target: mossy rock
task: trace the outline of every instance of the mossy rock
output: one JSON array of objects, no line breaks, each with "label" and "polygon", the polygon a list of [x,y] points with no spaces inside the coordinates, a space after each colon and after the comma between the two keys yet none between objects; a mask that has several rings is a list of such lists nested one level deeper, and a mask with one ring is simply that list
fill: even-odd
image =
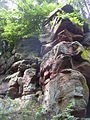
[{"label": "mossy rock", "polygon": [[90,63],[90,49],[86,49],[84,48],[82,55],[81,55],[83,59],[88,60]]}]

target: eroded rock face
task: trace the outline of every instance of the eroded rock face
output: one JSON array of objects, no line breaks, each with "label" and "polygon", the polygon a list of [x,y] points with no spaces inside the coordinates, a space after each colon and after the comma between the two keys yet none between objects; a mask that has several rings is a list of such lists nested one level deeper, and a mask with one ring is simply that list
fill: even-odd
[{"label": "eroded rock face", "polygon": [[42,88],[43,89],[44,89],[43,93],[44,93],[43,103],[46,110],[51,116],[59,113],[63,113],[63,112],[72,102],[73,107],[73,111],[70,113],[73,115],[76,117],[77,117],[81,118],[86,116],[86,108],[88,103],[89,97],[89,88],[88,90],[89,83],[89,79],[87,79],[89,75],[89,63],[88,59],[84,59],[82,56],[82,53],[84,53],[84,48],[81,43],[83,42],[84,36],[83,38],[83,33],[79,26],[78,26],[74,24],[69,20],[68,19],[63,19],[60,25],[59,22],[51,29],[49,27],[49,23],[47,23],[46,27],[47,29],[52,31],[51,34],[51,38],[52,42],[45,44],[42,47],[42,53],[43,57],[42,62],[40,66],[40,78],[39,82]]},{"label": "eroded rock face", "polygon": [[[62,45],[65,44],[66,41],[66,44],[68,44],[69,45],[70,43],[69,42],[73,42],[73,41],[76,41],[74,43],[71,43],[71,44],[77,44],[77,46],[76,46],[77,47],[77,46],[82,46],[82,45],[80,45],[80,43],[79,42],[77,42],[77,39],[78,41],[83,37],[81,35],[74,35],[70,33],[68,30],[65,29],[65,30],[62,31],[58,34],[58,39],[55,40],[56,40],[50,43],[44,45],[42,45],[42,50],[41,53],[43,55],[49,52],[51,49],[53,49],[54,46],[56,46],[57,47],[58,46],[57,44],[59,43],[60,45],[63,42],[63,44]],[[73,51],[75,51],[74,49]],[[79,40],[78,39],[79,39]],[[57,45],[57,46],[56,45]],[[63,46],[64,47],[64,46]]]},{"label": "eroded rock face", "polygon": [[35,94],[37,90],[36,89],[36,79],[38,81],[37,77],[36,76],[36,70],[32,68],[33,69],[27,69],[24,73],[23,80],[24,84],[23,89],[23,93],[24,95],[31,94]]},{"label": "eroded rock face", "polygon": [[[87,87],[85,78],[80,72],[70,69],[64,69],[63,72],[59,73],[58,75],[45,85],[44,90],[44,99],[43,103],[46,110],[49,111],[53,112],[53,111],[58,113],[62,111],[72,102],[74,110],[73,111],[74,116],[79,117],[85,117],[86,111],[86,106],[88,102],[88,95],[89,97],[88,91],[88,87]],[[82,111],[84,111],[83,113],[82,115]]]},{"label": "eroded rock face", "polygon": [[3,98],[6,96],[8,96],[13,99],[23,96],[23,95],[34,94],[37,92],[39,85],[39,76],[38,76],[40,65],[39,65],[40,63],[38,62],[38,58],[33,57],[29,59],[21,59],[20,54],[18,53],[16,53],[12,56],[7,60],[6,61],[6,56],[1,56],[0,61],[0,72],[1,70],[0,75],[0,97]]},{"label": "eroded rock face", "polygon": [[[72,101],[73,107],[73,112],[70,114],[72,114],[76,117],[85,117],[86,113],[86,108],[88,103],[89,95],[89,90],[86,81],[85,77],[83,75],[87,74],[89,72],[85,72],[85,70],[88,71],[87,67],[81,68],[81,69],[79,68],[84,66],[80,65],[82,66],[78,66],[81,64],[85,64],[85,62],[83,58],[82,60],[81,54],[83,51],[84,50],[82,45],[78,42],[77,41],[73,42],[67,42],[63,41],[55,45],[48,53],[43,56],[43,58],[40,69],[40,79],[39,81],[44,90],[44,96],[43,103],[45,108],[48,112],[52,114],[56,114],[62,112],[63,112],[63,110],[67,108],[67,107]],[[79,70],[80,72],[76,71]],[[72,70],[75,69],[77,70]]]},{"label": "eroded rock face", "polygon": [[50,79],[52,79],[55,75],[56,77],[56,74],[60,73],[63,69],[68,68],[72,68],[73,66],[72,62],[72,58],[73,56],[77,56],[78,54],[82,53],[83,49],[83,47],[80,43],[76,41],[77,42],[68,42],[62,41],[64,42],[61,42],[54,46],[51,51],[50,51],[46,54],[44,55],[41,65],[40,72],[41,70],[41,75],[40,82],[42,83],[49,78]]},{"label": "eroded rock face", "polygon": [[[26,112],[23,113],[23,111],[29,111],[30,112],[29,116],[31,116],[27,119],[35,120],[36,118],[36,111],[39,106],[36,99],[37,99],[36,95],[37,91],[41,91],[41,89],[39,85],[39,77],[40,61],[38,57],[36,58],[35,56],[33,59],[33,57],[26,59],[21,59],[20,54],[15,54],[9,59],[8,60],[8,64],[7,61],[3,56],[0,60],[1,60],[0,65],[3,66],[6,65],[4,71],[5,72],[2,72],[2,76],[0,73],[0,113],[3,114],[4,114],[4,116],[0,116],[1,119],[9,119],[18,120],[16,119],[22,120],[24,117],[24,115],[28,116]],[[14,61],[11,59],[14,58]],[[2,71],[2,67],[0,69]],[[9,61],[10,60],[12,61]]]},{"label": "eroded rock face", "polygon": [[39,79],[37,75],[38,67],[39,66],[37,62],[36,61],[38,60],[32,59],[35,61],[31,62],[33,60],[22,60],[17,62],[13,64],[10,70],[13,72],[18,72],[13,74],[9,77],[8,75],[7,80],[9,80],[9,84],[8,93],[7,92],[8,96],[10,96],[12,98],[16,98],[22,96],[22,95],[35,94],[37,91],[38,90],[37,87],[39,84]]},{"label": "eroded rock face", "polygon": [[[90,65],[88,59],[87,59],[81,56],[84,50],[84,47],[80,44],[82,43],[86,45],[83,41],[84,37],[83,38],[83,33],[80,27],[71,22],[69,19],[60,19],[62,18],[57,19],[57,12],[63,13],[62,12],[62,10],[57,10],[46,22],[46,27],[48,30],[50,35],[47,38],[47,41],[43,40],[42,51],[41,50],[42,56],[42,61],[37,57],[40,56],[41,44],[41,42],[33,37],[31,37],[21,41],[16,51],[13,51],[11,56],[6,60],[6,56],[1,56],[0,59],[0,107],[1,112],[3,109],[3,105],[5,108],[5,113],[8,111],[16,112],[17,110],[18,117],[14,120],[18,119],[22,120],[23,118],[22,114],[23,110],[25,107],[25,111],[30,107],[32,110],[36,110],[36,104],[34,109],[33,107],[32,109],[32,103],[28,106],[30,101],[31,103],[33,98],[40,102],[44,107],[47,113],[43,116],[42,120],[43,120],[45,116],[47,120],[50,120],[53,116],[54,115],[63,113],[63,111],[69,107],[72,107],[71,115],[73,115],[76,117],[80,118],[85,117],[86,113],[86,107],[88,108],[87,111],[88,110],[87,114],[89,114],[90,102],[88,103],[89,96],[90,92],[89,93],[88,86],[90,90],[90,80],[89,82],[90,76]],[[72,6],[68,5],[65,5],[67,6],[62,8],[66,12],[72,12],[73,10]],[[53,17],[55,17],[53,25],[50,27],[49,21],[53,19]],[[30,120],[35,120],[35,113],[34,115],[34,119],[30,118]],[[66,10],[66,9],[67,7],[70,7]],[[17,50],[19,53],[16,53]],[[48,40],[49,37],[50,40]],[[9,96],[9,101],[8,99]],[[5,101],[5,106],[4,104]],[[6,109],[9,108],[8,110]]]},{"label": "eroded rock face", "polygon": [[58,34],[58,39],[57,39],[52,42],[42,45],[41,55],[42,54],[43,55],[50,51],[54,46],[60,42],[64,41],[68,42],[72,42],[73,40],[72,35],[69,31],[65,29],[66,30],[64,30],[59,33]]}]

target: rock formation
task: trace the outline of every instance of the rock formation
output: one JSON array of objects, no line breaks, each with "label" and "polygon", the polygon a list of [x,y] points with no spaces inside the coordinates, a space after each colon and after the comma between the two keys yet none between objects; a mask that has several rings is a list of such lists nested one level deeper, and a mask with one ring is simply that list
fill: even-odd
[{"label": "rock formation", "polygon": [[[80,27],[73,23],[68,19],[60,19],[57,23],[57,20],[52,22],[54,23],[53,30],[50,26],[50,18],[48,19],[45,25],[46,29],[49,33],[49,42],[47,42],[47,44],[42,45],[42,49],[41,53],[43,57],[42,60],[42,62],[40,68],[40,78],[39,82],[43,89],[44,94],[43,99],[43,104],[47,112],[47,114],[54,115],[59,114],[59,113],[64,111],[69,105],[72,101],[73,107],[73,112],[72,110],[71,114],[78,118],[86,117],[86,113],[87,113],[87,117],[90,117],[89,112],[89,106],[88,104],[88,109],[86,109],[88,103],[89,105],[89,91],[90,87],[89,83],[90,71],[90,61],[89,53],[90,55],[89,48],[89,42],[86,42],[86,40],[88,41],[89,40],[88,36],[90,35],[84,37],[84,33],[82,31]],[[88,57],[85,59],[82,54],[85,52],[86,46],[88,50]],[[57,13],[62,11],[57,11],[56,13],[49,17],[53,18],[52,19],[57,17]]]},{"label": "rock formation", "polygon": [[[40,39],[44,39],[43,41],[35,40],[35,38],[32,39],[32,37],[27,39],[27,41],[23,40],[18,45],[16,51],[12,51],[12,55],[7,56],[7,53],[4,53],[0,58],[0,107],[1,105],[0,111],[3,111],[3,107],[4,105],[5,114],[12,111],[13,113],[17,113],[18,117],[13,119],[18,119],[22,120],[20,113],[20,110],[22,114],[22,108],[27,108],[30,102],[37,98],[37,101],[41,103],[43,106],[46,112],[41,119],[42,120],[43,120],[45,116],[47,120],[51,120],[51,118],[55,115],[57,115],[63,113],[67,108],[71,106],[73,108],[70,112],[70,114],[77,118],[81,118],[90,117],[90,111],[89,113],[90,107],[90,91],[89,93],[90,87],[90,54],[89,41],[90,37],[90,33],[84,34],[79,26],[73,23],[68,19],[64,19],[60,18],[57,23],[56,19],[57,15],[57,12],[62,12],[63,9],[66,13],[69,12],[69,13],[73,12],[73,8],[71,6],[67,6],[62,8],[62,10],[57,10],[54,14],[52,14],[45,24],[45,29],[49,34],[50,35],[45,38]],[[53,25],[51,26],[50,27],[50,22],[54,17]],[[32,119],[32,120],[36,120],[35,115]],[[85,51],[88,51],[86,57]],[[15,107],[14,103],[17,103],[17,106]],[[7,100],[9,96],[10,100]],[[42,43],[42,49],[41,46],[41,41]],[[72,8],[71,10],[70,12],[70,8]],[[41,50],[41,54],[40,56],[40,52]],[[58,23],[61,22],[61,24]],[[9,106],[6,105],[9,104]]]}]

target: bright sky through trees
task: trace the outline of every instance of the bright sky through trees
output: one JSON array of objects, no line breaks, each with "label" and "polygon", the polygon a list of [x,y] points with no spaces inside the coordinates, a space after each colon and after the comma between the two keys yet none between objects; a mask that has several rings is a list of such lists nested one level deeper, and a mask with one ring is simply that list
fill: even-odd
[{"label": "bright sky through trees", "polygon": [[13,1],[9,0],[7,0],[7,4],[10,9],[15,9],[16,7],[16,3],[15,5],[14,0]]}]

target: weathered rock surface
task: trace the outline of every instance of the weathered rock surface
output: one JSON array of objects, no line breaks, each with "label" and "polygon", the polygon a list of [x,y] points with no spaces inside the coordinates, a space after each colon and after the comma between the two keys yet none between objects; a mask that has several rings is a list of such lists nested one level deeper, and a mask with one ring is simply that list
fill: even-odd
[{"label": "weathered rock surface", "polygon": [[11,68],[11,71],[16,72],[18,73],[15,73],[9,77],[6,78],[9,79],[9,84],[8,95],[14,98],[24,95],[31,94],[35,94],[37,90],[37,89],[36,87],[39,82],[39,78],[37,77],[37,73],[38,69],[37,68],[38,64],[34,62],[32,63],[28,60],[21,60],[23,61],[19,61],[13,64]]},{"label": "weathered rock surface", "polygon": [[31,94],[35,94],[37,90],[36,87],[36,80],[38,83],[38,78],[36,76],[36,70],[34,69],[28,69],[24,72],[23,81],[24,84],[23,89],[23,93],[24,95]]},{"label": "weathered rock surface", "polygon": [[63,72],[59,73],[56,77],[51,80],[50,81],[50,82],[45,85],[44,92],[44,99],[43,103],[46,110],[49,111],[53,112],[53,111],[58,113],[62,111],[71,103],[73,104],[74,111],[73,112],[74,116],[79,117],[85,117],[86,111],[86,106],[88,102],[88,95],[89,97],[88,91],[88,87],[87,87],[85,78],[80,72],[70,69],[64,69]]},{"label": "weathered rock surface", "polygon": [[[67,42],[79,41],[84,38],[83,37],[82,35],[75,35],[71,33],[67,30],[66,29],[64,30],[59,33],[58,34],[58,38],[52,42],[48,43],[44,45],[42,45],[41,55],[42,54],[43,55],[50,51],[54,46],[61,42]],[[76,43],[79,44],[78,42]]]},{"label": "weathered rock surface", "polygon": [[[44,91],[43,92],[44,95],[43,102],[45,108],[50,116],[54,115],[58,113],[62,113],[65,108],[66,110],[71,103],[72,103],[73,107],[73,112],[72,110],[71,115],[81,118],[86,116],[86,111],[89,116],[89,106],[87,110],[86,108],[90,103],[87,102],[90,101],[89,96],[89,91],[90,87],[89,82],[90,76],[89,71],[90,71],[89,50],[89,46],[87,51],[86,51],[83,45],[85,45],[84,40],[88,38],[84,38],[83,33],[80,27],[71,22],[69,19],[57,19],[57,14],[58,12],[62,13],[58,9],[46,22],[45,26],[48,33],[49,33],[48,40],[46,35],[47,43],[42,44],[42,50],[41,52],[43,57],[42,60],[40,67],[40,77],[39,82],[41,86]],[[54,20],[52,25],[50,28],[50,22],[54,17]],[[69,9],[65,12],[71,12],[74,10],[68,11],[71,9]],[[48,120],[51,119],[50,117]],[[64,6],[67,7],[69,6]]]},{"label": "weathered rock surface", "polygon": [[80,43],[76,41],[77,42],[68,42],[62,41],[64,42],[61,42],[54,46],[51,51],[50,51],[46,54],[44,55],[41,65],[41,75],[40,79],[41,85],[46,79],[50,78],[48,79],[51,79],[59,73],[64,69],[67,68],[71,68],[73,67],[72,58],[73,56],[77,57],[77,54],[78,56],[81,52],[82,54],[83,48],[83,47]]},{"label": "weathered rock surface", "polygon": [[[61,112],[65,109],[66,109],[68,105],[69,105],[71,101],[73,104],[74,109],[72,113],[75,117],[85,117],[86,113],[86,107],[88,103],[89,96],[89,92],[85,77],[87,76],[84,74],[88,74],[89,66],[87,67],[81,68],[81,71],[80,71],[80,67],[84,67],[83,66],[82,64],[86,64],[85,63],[84,59],[82,59],[81,54],[83,51],[84,50],[82,45],[78,42],[77,41],[73,42],[67,42],[63,41],[55,45],[48,53],[43,56],[43,59],[41,64],[40,73],[40,84],[44,89],[44,98],[43,100],[45,109],[52,114],[56,114]],[[74,69],[78,70],[82,73],[77,72],[79,71],[71,70]],[[54,97],[57,96],[59,97]],[[77,63],[76,61],[77,59]],[[70,69],[71,67],[72,69]],[[80,65],[82,66],[79,66]]]},{"label": "weathered rock surface", "polygon": [[[3,120],[4,115],[10,117],[7,119],[20,120],[24,120],[24,117],[31,120],[36,120],[36,113],[37,105],[37,101],[39,101],[45,109],[46,113],[42,115],[41,120],[45,119],[50,120],[54,116],[52,115],[62,114],[64,110],[68,109],[68,106],[72,108],[69,109],[69,115],[73,115],[73,116],[81,119],[86,116],[86,110],[87,112],[87,117],[89,117],[90,101],[90,68],[89,41],[89,34],[85,38],[85,42],[83,41],[84,39],[83,33],[80,27],[72,22],[68,19],[60,19],[62,18],[57,19],[57,13],[60,12],[61,14],[63,9],[67,13],[73,12],[72,6],[67,5],[60,10],[58,8],[50,17],[45,23],[45,27],[48,32],[47,36],[42,42],[42,51],[41,48],[41,42],[37,39],[35,37],[31,37],[26,39],[21,40],[21,41],[17,46],[16,50],[13,50],[11,55],[4,54],[3,56],[0,56],[0,113],[2,113]],[[48,23],[53,19],[54,16],[54,21],[52,26]],[[33,106],[32,100],[37,100]],[[41,61],[41,57],[40,60],[38,56],[43,56]],[[84,48],[88,46],[88,49]],[[41,110],[40,113],[41,115]]]},{"label": "weathered rock surface", "polygon": [[[40,86],[39,85],[39,68],[40,60],[38,58],[34,57],[26,59],[23,59],[20,57],[21,55],[17,53],[16,53],[9,59],[8,60],[8,62],[6,61],[5,57],[2,57],[1,60],[1,66],[2,66],[6,65],[4,74],[0,75],[0,112],[2,116],[0,116],[1,119],[5,119],[22,120],[27,117],[28,117],[28,114],[27,112],[30,112],[30,117],[29,117],[31,120],[35,120],[36,118],[36,111],[35,111],[39,105],[38,104],[36,100],[36,92],[41,90]],[[0,69],[2,72],[2,67]],[[12,59],[13,57],[14,59],[14,61]],[[34,111],[34,112],[32,111],[33,109]],[[12,61],[9,61],[10,60],[12,60]],[[35,104],[34,102],[35,99]],[[25,112],[23,112],[24,110]]]}]

